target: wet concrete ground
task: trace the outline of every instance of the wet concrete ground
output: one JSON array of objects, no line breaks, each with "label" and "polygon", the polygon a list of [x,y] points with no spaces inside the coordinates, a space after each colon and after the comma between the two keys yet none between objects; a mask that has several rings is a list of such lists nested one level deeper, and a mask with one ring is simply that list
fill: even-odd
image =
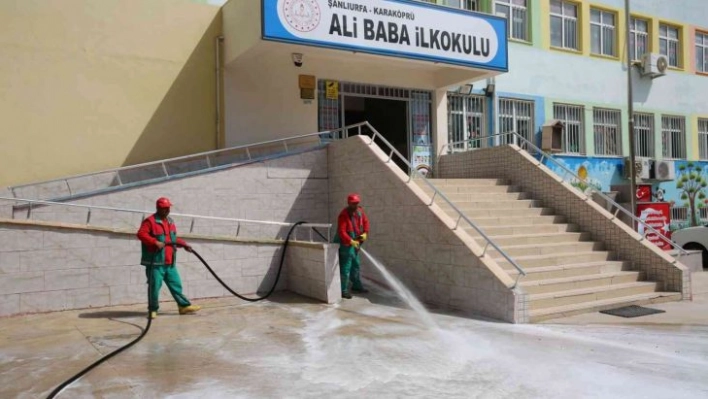
[{"label": "wet concrete ground", "polygon": [[[335,305],[322,305],[291,294],[278,294],[273,301],[250,304],[234,299],[202,301],[203,311],[196,315],[178,316],[174,303],[166,303],[145,339],[132,348],[96,368],[57,397],[62,398],[344,398],[365,397],[388,398],[704,398],[708,396],[708,294],[697,294],[693,303],[656,305],[679,310],[630,320],[609,316],[604,323],[594,315],[558,320],[539,325],[513,325],[440,314],[433,315],[441,330],[427,330],[413,312],[387,293],[377,292]],[[13,317],[0,320],[0,398],[43,398],[57,385],[97,359],[136,337],[145,324],[144,305]],[[691,323],[679,323],[684,306],[691,306]]]}]

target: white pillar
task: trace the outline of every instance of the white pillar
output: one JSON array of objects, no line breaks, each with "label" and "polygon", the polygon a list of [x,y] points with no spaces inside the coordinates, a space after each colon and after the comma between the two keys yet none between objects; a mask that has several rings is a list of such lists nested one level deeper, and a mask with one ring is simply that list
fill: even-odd
[{"label": "white pillar", "polygon": [[447,143],[448,139],[448,112],[447,89],[444,88],[435,90],[433,101],[433,110],[432,112],[434,116],[432,144],[434,152],[432,155],[435,161],[443,145]]}]

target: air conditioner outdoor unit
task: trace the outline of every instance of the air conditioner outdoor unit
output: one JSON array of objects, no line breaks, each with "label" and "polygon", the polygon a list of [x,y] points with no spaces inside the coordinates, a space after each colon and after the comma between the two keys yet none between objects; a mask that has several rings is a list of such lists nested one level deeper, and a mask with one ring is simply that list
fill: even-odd
[{"label": "air conditioner outdoor unit", "polygon": [[[637,179],[647,180],[650,179],[651,173],[652,160],[648,158],[643,158],[635,157],[635,175]],[[626,157],[624,160],[624,176],[626,179],[630,179],[629,171],[630,167],[630,158]]]},{"label": "air conditioner outdoor unit", "polygon": [[641,75],[649,77],[652,79],[659,77],[664,76],[666,71],[668,67],[668,58],[664,55],[653,53],[647,53],[642,56],[641,69]]},{"label": "air conditioner outdoor unit", "polygon": [[675,165],[674,161],[667,160],[654,161],[654,176],[656,180],[663,180],[667,181],[675,179]]}]

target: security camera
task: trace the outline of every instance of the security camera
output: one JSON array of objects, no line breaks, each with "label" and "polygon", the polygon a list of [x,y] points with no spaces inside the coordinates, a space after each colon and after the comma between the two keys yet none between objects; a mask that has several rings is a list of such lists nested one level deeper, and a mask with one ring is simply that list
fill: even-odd
[{"label": "security camera", "polygon": [[295,66],[297,67],[301,67],[303,64],[303,54],[299,53],[292,53],[292,60]]}]

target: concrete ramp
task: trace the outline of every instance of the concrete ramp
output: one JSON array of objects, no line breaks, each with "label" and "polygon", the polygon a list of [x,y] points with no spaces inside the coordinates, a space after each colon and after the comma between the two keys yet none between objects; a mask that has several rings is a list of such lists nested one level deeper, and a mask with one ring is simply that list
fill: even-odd
[{"label": "concrete ramp", "polygon": [[[431,196],[421,189],[375,144],[371,144],[370,137],[356,136],[348,139],[331,143],[328,152],[330,208],[330,217],[334,220],[345,204],[346,194],[356,191],[362,195],[362,204],[371,221],[371,233],[366,249],[379,259],[425,303],[448,309],[459,310],[519,324],[527,321],[526,296],[521,289],[514,288],[515,280],[488,254],[483,256],[483,249],[471,234],[462,227],[455,229],[456,220],[451,217],[437,204],[431,204]],[[373,269],[365,267],[363,273],[380,279]]]}]

